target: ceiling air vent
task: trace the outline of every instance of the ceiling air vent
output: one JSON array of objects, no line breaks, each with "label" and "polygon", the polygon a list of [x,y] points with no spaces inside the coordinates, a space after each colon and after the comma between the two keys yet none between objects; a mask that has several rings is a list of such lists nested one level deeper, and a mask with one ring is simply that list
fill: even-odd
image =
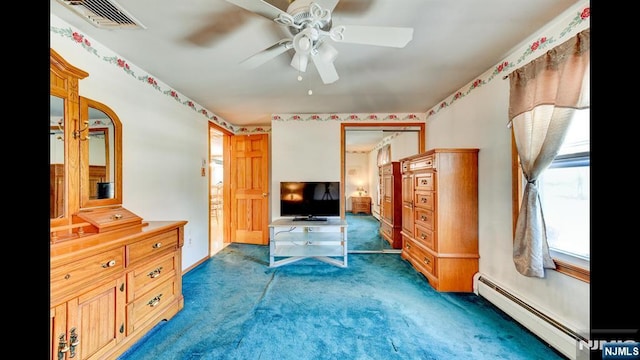
[{"label": "ceiling air vent", "polygon": [[146,29],[146,27],[131,15],[113,0],[56,0],[78,14],[93,25],[99,28],[114,29]]}]

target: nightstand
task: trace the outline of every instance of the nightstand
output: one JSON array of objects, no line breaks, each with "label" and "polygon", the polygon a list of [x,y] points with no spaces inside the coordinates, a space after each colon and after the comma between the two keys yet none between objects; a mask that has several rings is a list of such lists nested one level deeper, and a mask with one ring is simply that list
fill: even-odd
[{"label": "nightstand", "polygon": [[358,197],[357,196],[353,196],[352,198],[351,196],[352,204],[352,213],[356,214],[361,212],[367,214],[371,214],[371,197],[366,196],[362,196]]}]

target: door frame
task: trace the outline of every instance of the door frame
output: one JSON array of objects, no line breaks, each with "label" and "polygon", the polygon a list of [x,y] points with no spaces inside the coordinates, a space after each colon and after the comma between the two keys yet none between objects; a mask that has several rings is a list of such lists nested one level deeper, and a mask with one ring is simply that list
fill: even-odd
[{"label": "door frame", "polygon": [[[208,138],[208,159],[210,159],[212,150],[211,137],[211,130],[216,131],[222,135],[223,178],[222,205],[221,218],[219,218],[219,224],[222,224],[223,234],[223,247],[230,243],[230,232],[229,221],[225,221],[227,216],[230,214],[229,192],[230,174],[230,146],[231,138],[234,134],[218,125],[213,122],[209,121],[207,134]],[[211,257],[213,242],[211,231],[212,223],[211,204],[208,202],[209,216],[209,223],[208,232],[209,236],[208,247],[208,255]],[[209,202],[212,197],[211,190],[211,172],[209,168],[208,177],[208,196]]]}]

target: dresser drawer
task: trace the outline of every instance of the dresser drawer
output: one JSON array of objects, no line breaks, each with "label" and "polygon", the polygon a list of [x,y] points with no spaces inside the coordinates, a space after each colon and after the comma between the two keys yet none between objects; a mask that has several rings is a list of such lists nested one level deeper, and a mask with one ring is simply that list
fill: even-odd
[{"label": "dresser drawer", "polygon": [[56,299],[57,297],[66,293],[71,293],[78,289],[90,284],[94,284],[110,276],[115,276],[123,271],[124,267],[124,249],[121,247],[107,251],[88,257],[74,261],[65,265],[50,268],[50,288],[51,300]]},{"label": "dresser drawer", "polygon": [[419,192],[415,192],[415,198],[414,203],[416,207],[419,207],[428,210],[434,210],[434,198],[435,193],[430,191],[423,191]]},{"label": "dresser drawer", "polygon": [[160,284],[150,291],[142,295],[132,303],[130,303],[127,307],[128,334],[143,326],[150,319],[154,318],[157,313],[163,309],[174,300],[177,292],[177,288],[175,279],[171,279]]},{"label": "dresser drawer", "polygon": [[171,253],[163,257],[152,261],[145,265],[138,267],[127,273],[127,302],[130,302],[138,298],[143,294],[147,293],[153,287],[169,278],[175,277],[177,269],[176,253]]},{"label": "dresser drawer", "polygon": [[178,231],[172,231],[170,232],[162,233],[141,241],[131,244],[126,247],[127,255],[127,266],[143,260],[148,257],[153,255],[162,253],[166,251],[176,250],[178,247],[178,243],[179,235]]},{"label": "dresser drawer", "polygon": [[415,183],[415,190],[426,190],[431,191],[435,190],[435,180],[434,173],[430,172],[420,173],[416,174],[414,179]]},{"label": "dresser drawer", "polygon": [[410,160],[404,160],[400,162],[402,163],[401,164],[400,166],[401,170],[401,174],[402,172],[403,174],[408,172],[411,170],[412,170],[410,166],[411,162]]},{"label": "dresser drawer", "polygon": [[429,169],[434,167],[434,158],[433,154],[419,158],[413,159],[409,166],[411,170]]},{"label": "dresser drawer", "polygon": [[434,225],[434,211],[417,208],[415,208],[415,226],[422,226],[426,228],[431,230],[435,230]]},{"label": "dresser drawer", "polygon": [[438,251],[435,247],[435,239],[434,232],[421,226],[415,226],[415,240],[426,246],[428,248],[434,251]]},{"label": "dresser drawer", "polygon": [[403,251],[406,251],[409,258],[412,264],[420,271],[429,273],[432,277],[436,277],[437,263],[437,258],[424,249],[416,243],[411,239],[405,239]]}]

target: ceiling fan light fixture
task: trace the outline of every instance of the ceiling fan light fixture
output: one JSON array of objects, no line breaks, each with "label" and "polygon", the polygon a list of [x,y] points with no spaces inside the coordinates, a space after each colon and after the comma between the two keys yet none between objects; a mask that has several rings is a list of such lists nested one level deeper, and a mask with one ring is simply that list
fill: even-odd
[{"label": "ceiling fan light fixture", "polygon": [[305,72],[307,67],[308,61],[308,56],[299,52],[296,52],[293,57],[290,64],[293,67],[297,70],[301,72]]},{"label": "ceiling fan light fixture", "polygon": [[338,55],[338,51],[330,44],[326,42],[322,42],[317,48],[318,54],[321,57],[323,61],[333,63]]}]

